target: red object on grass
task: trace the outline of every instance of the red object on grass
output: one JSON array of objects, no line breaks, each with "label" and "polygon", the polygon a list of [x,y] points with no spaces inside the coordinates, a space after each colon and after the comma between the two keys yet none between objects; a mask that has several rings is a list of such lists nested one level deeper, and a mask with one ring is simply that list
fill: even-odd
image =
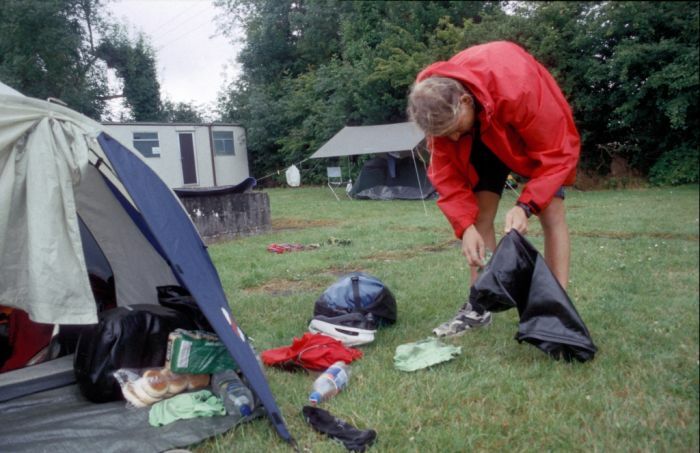
[{"label": "red object on grass", "polygon": [[337,361],[342,361],[348,364],[357,359],[361,358],[363,354],[360,350],[344,346],[340,341],[322,334],[315,334],[307,332],[300,338],[294,338],[292,345],[263,351],[261,355],[262,362],[269,366],[286,366],[293,365],[316,371],[323,371]]},{"label": "red object on grass", "polygon": [[292,243],[294,244],[286,243],[279,244],[273,243],[267,246],[267,251],[273,252],[278,254],[287,252],[292,251],[304,250],[305,247],[301,244]]}]

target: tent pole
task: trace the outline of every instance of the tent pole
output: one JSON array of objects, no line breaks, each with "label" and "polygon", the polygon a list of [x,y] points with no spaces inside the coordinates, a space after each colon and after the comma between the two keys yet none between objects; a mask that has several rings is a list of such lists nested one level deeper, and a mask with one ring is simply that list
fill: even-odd
[{"label": "tent pole", "polygon": [[428,215],[427,209],[425,201],[425,196],[423,192],[417,165],[415,155],[415,149],[414,147],[411,151],[411,155],[413,160],[415,170],[418,184],[421,195],[421,199],[423,206],[425,216],[427,217]]}]

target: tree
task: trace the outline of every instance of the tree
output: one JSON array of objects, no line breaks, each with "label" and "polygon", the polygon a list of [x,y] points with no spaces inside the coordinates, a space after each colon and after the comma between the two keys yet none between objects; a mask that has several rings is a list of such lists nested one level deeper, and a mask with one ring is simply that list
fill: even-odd
[{"label": "tree", "polygon": [[3,0],[0,9],[0,80],[29,96],[45,99],[49,97],[59,98],[73,108],[93,118],[99,118],[105,108],[104,98],[107,94],[106,76],[97,63],[94,53],[93,31],[103,26],[100,16],[100,0]]},{"label": "tree", "polygon": [[466,47],[494,40],[511,40],[532,53],[554,76],[571,105],[582,137],[581,167],[605,173],[614,157],[622,157],[634,168],[650,176],[654,182],[698,182],[698,10],[698,2],[418,2],[287,0],[220,0],[227,16],[243,25],[247,39],[240,60],[244,71],[239,81],[231,86],[219,102],[222,114],[247,126],[253,173],[268,174],[305,158],[345,125],[378,124],[405,120],[405,99],[418,71],[433,61],[446,59]]},{"label": "tree", "polygon": [[141,34],[133,44],[119,26],[112,26],[109,31],[96,50],[96,56],[103,60],[109,68],[115,69],[117,74],[123,81],[123,92],[125,106],[131,110],[131,115],[135,121],[156,121],[162,118],[162,107],[160,97],[160,87],[158,82],[154,52]]},{"label": "tree", "polygon": [[205,113],[195,105],[182,102],[173,102],[167,99],[162,102],[159,117],[160,121],[176,123],[201,123],[205,122]]},{"label": "tree", "polygon": [[248,145],[253,173],[268,174],[303,159],[345,125],[374,124],[405,119],[405,98],[409,84],[406,70],[398,81],[392,78],[395,68],[387,68],[384,74],[376,72],[381,60],[390,58],[394,44],[382,44],[390,41],[405,40],[419,43],[426,40],[442,17],[460,18],[467,14],[476,18],[483,5],[496,5],[490,2],[375,2],[239,0],[222,0],[217,3],[224,9],[229,21],[237,21],[245,28],[245,46],[239,57],[243,70],[242,76],[220,100],[219,107],[226,117],[245,124],[248,135]]}]

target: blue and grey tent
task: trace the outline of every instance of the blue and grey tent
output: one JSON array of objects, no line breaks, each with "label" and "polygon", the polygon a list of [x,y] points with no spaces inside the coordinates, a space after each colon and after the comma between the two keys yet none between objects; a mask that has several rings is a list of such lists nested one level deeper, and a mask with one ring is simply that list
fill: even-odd
[{"label": "blue and grey tent", "polygon": [[[176,196],[137,154],[108,135],[99,123],[60,105],[23,96],[0,83],[0,304],[25,310],[32,321],[60,326],[97,323],[96,303],[89,281],[80,233],[81,223],[87,228],[106,258],[113,273],[117,305],[157,303],[156,287],[177,284],[188,290],[244,374],[274,427],[284,440],[293,442],[253,350],[231,312],[217,272],[197,231]],[[46,385],[36,374],[26,382],[0,373],[0,400],[5,406],[18,397],[28,398],[26,389],[42,390],[71,383],[70,373]],[[23,428],[18,407],[8,411],[0,405],[0,436],[7,451],[16,451],[8,443]],[[185,440],[179,439],[172,442],[152,445],[156,451],[181,445]],[[47,436],[49,442],[63,442],[68,430]],[[12,419],[11,423],[3,422],[3,412]],[[138,451],[150,450],[140,444]],[[122,435],[122,443],[131,441]]]}]

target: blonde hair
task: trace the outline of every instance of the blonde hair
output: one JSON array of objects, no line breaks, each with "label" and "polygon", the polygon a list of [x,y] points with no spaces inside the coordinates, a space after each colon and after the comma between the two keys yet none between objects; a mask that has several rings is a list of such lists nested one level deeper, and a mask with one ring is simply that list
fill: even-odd
[{"label": "blonde hair", "polygon": [[473,97],[460,82],[454,79],[443,77],[429,77],[413,85],[409,94],[407,112],[410,120],[414,121],[426,134],[436,136],[444,135],[451,129],[459,117],[462,106],[460,100],[464,95],[468,95],[472,100],[474,106]]}]

